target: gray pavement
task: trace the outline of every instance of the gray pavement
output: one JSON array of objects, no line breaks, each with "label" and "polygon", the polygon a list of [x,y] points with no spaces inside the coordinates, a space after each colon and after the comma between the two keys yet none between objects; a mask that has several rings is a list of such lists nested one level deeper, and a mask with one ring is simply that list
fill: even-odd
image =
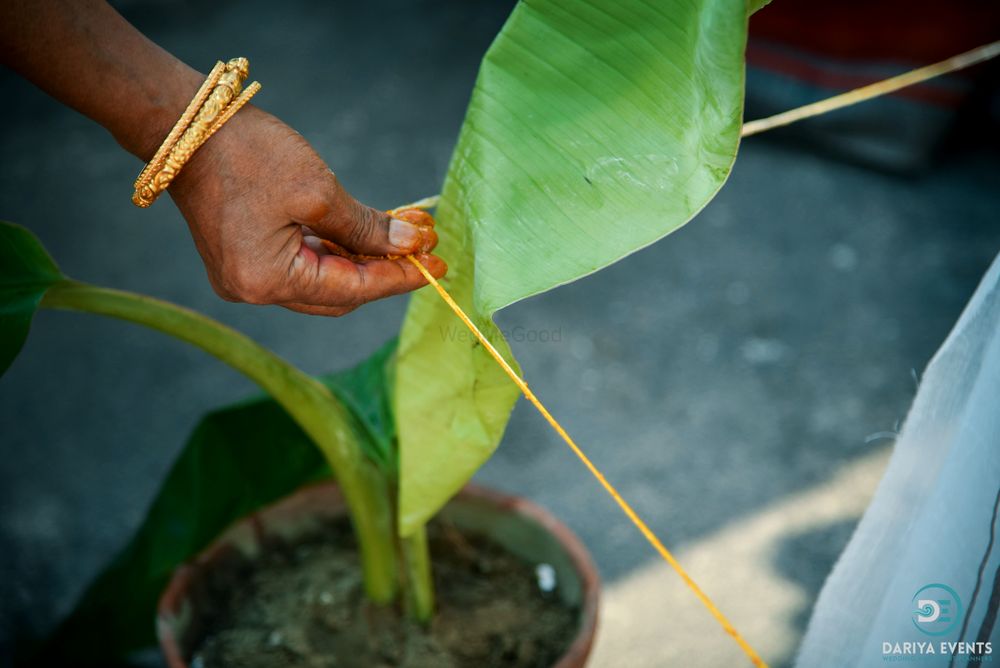
[{"label": "gray pavement", "polygon": [[[838,493],[811,494],[884,449],[914,393],[916,377],[945,335],[1000,245],[997,155],[964,151],[911,175],[885,174],[813,152],[806,138],[793,145],[762,137],[746,140],[729,184],[692,225],[597,275],[509,308],[499,317],[535,390],[669,545],[707,564],[703,579],[739,593],[739,570],[721,556],[701,559],[700,545],[735,545],[727,530],[794,511],[796,498],[837,506]],[[70,607],[88,580],[129,536],[190,429],[205,410],[248,396],[255,387],[227,368],[180,344],[130,325],[83,315],[42,312],[23,352],[0,385],[0,664],[17,636],[45,628]],[[255,101],[303,132],[358,198],[384,208],[434,193],[443,176],[480,57],[508,11],[510,3],[182,3],[124,3],[124,13],[156,41],[204,70],[219,57],[247,55],[264,89]],[[182,219],[168,201],[142,212],[129,203],[131,181],[140,166],[100,129],[7,73],[0,73],[0,98],[5,102],[0,170],[0,216],[34,229],[68,274],[86,281],[153,294],[197,309],[236,327],[312,373],[328,372],[362,360],[399,329],[405,298],[369,305],[344,319],[308,318],[276,308],[225,304],[212,293]],[[589,545],[612,594],[654,563],[652,552],[530,407],[520,404],[497,456],[480,472],[481,481],[534,498],[563,518]],[[799,598],[774,660],[787,661],[806,620],[808,608],[860,511],[850,503],[809,523],[798,517],[753,556]],[[674,603],[681,615],[703,614],[681,592]],[[550,334],[546,343],[528,341],[534,331]],[[683,665],[713,665],[691,656]],[[769,615],[767,596],[756,614]]]}]

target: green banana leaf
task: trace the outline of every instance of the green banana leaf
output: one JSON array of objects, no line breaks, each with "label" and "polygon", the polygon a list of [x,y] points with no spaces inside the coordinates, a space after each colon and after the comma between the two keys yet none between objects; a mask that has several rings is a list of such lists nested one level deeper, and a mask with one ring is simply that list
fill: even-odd
[{"label": "green banana leaf", "polygon": [[[321,450],[274,400],[260,397],[209,414],[200,421],[165,480],[135,536],[90,585],[74,609],[39,650],[41,655],[24,657],[33,665],[79,665],[105,662],[155,643],[153,620],[157,599],[175,568],[198,553],[235,520],[285,496],[305,483],[332,476]],[[58,284],[73,283],[62,274],[37,237],[21,226],[0,222],[0,376],[23,346],[33,315],[48,290]],[[392,340],[355,368],[321,379],[346,409],[347,432],[389,477],[396,469],[394,422],[388,396],[395,361],[396,341]]]},{"label": "green banana leaf", "polygon": [[[736,155],[742,121],[747,14],[764,3],[758,0],[525,0],[519,3],[484,58],[442,192],[437,214],[440,252],[451,268],[443,284],[511,362],[511,351],[491,319],[500,308],[594,272],[663,237],[694,217],[724,184]],[[433,291],[424,289],[412,298],[401,335],[394,403],[400,444],[399,531],[405,536],[423,524],[471,477],[497,446],[519,392]]]},{"label": "green banana leaf", "polygon": [[46,644],[42,658],[35,658],[34,665],[61,665],[59,661],[76,661],[86,664],[117,656],[155,644],[154,624],[156,604],[174,569],[204,548],[234,520],[283,497],[308,481],[330,476],[323,455],[275,401],[259,399],[211,413],[200,421],[166,478],[139,529],[128,544],[92,582],[68,618],[64,620]]},{"label": "green banana leaf", "polygon": [[[136,535],[94,580],[71,613],[48,640],[41,656],[34,659],[35,665],[77,665],[122,656],[155,643],[153,620],[158,599],[175,568],[200,552],[235,520],[282,498],[307,483],[332,476],[323,454],[284,410],[269,398],[257,398],[209,413],[199,422],[161,487]],[[391,341],[356,368],[321,379],[352,412],[352,429],[359,439],[385,443],[391,442],[391,417],[386,411],[384,372],[391,365],[396,341]]]},{"label": "green banana leaf", "polygon": [[27,336],[33,315],[48,288],[64,278],[55,263],[35,236],[25,228],[13,224],[0,221],[0,376],[6,371],[21,349]]}]

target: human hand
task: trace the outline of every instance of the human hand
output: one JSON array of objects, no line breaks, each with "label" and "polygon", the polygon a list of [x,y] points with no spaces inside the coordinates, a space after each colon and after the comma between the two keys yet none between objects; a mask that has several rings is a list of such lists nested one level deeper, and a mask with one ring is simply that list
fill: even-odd
[{"label": "human hand", "polygon": [[431,274],[440,278],[447,271],[444,261],[428,252],[438,243],[431,216],[414,217],[417,224],[392,218],[386,213],[363,205],[349,195],[303,137],[275,117],[247,105],[195,153],[168,190],[187,222],[214,289],[225,300],[261,304],[278,304],[301,313],[340,316],[371,300],[415,290],[427,283],[417,269],[404,258],[386,259],[348,258],[332,253],[325,239],[357,256],[403,256],[414,252]]}]

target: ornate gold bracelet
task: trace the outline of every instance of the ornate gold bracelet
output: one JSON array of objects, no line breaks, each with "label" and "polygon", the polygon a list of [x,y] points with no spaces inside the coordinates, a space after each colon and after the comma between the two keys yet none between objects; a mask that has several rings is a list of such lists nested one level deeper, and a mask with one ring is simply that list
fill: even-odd
[{"label": "ornate gold bracelet", "polygon": [[218,62],[154,156],[140,173],[135,182],[132,200],[135,205],[144,208],[150,206],[162,192],[166,190],[193,154],[209,138],[260,90],[260,84],[255,81],[241,91],[242,85],[248,74],[249,64],[247,58],[233,58],[227,63]]}]

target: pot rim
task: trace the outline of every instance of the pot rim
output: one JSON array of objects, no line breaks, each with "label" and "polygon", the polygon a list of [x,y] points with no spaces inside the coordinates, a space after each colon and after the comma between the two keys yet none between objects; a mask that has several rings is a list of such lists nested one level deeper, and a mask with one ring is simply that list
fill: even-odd
[{"label": "pot rim", "polygon": [[[297,514],[308,511],[312,497],[334,495],[335,505],[345,510],[344,500],[334,480],[324,480],[304,485],[288,495],[237,520],[196,556],[176,569],[158,600],[156,626],[160,647],[169,668],[189,668],[171,621],[177,618],[194,575],[216,559],[231,543],[235,533],[248,525],[257,539],[264,535],[264,518]],[[578,630],[573,640],[552,668],[579,668],[584,666],[593,646],[598,620],[600,578],[593,560],[581,541],[569,528],[548,511],[526,498],[502,492],[471,482],[458,492],[454,499],[485,502],[502,511],[522,516],[553,535],[568,556],[580,580],[581,596]]]}]

